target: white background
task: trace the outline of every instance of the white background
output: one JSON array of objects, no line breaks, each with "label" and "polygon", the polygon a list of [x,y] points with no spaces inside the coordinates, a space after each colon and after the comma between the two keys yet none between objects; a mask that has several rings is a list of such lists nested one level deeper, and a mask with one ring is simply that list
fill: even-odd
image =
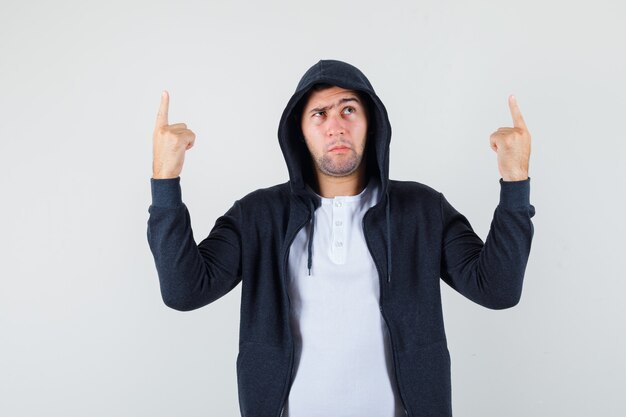
[{"label": "white background", "polygon": [[626,4],[622,1],[407,1],[385,4],[379,1],[186,1],[181,2],[63,1],[1,2],[0,23],[0,416],[239,416],[234,360],[237,354],[240,286],[204,309],[183,313],[168,309],[161,301],[155,266],[146,239],[152,156],[152,132],[162,89],[170,91],[170,123],[185,122],[197,135],[195,146],[187,154],[181,182],[197,242],[206,237],[216,218],[247,192],[288,180],[276,134],[280,115],[302,74],[319,59],[341,59],[365,72],[388,109],[392,126],[390,178],[420,181],[444,193],[484,240],[499,197],[496,154],[489,148],[489,135],[500,126],[513,126],[506,98],[515,93],[533,139],[530,172],[535,234],[520,305],[496,312],[471,303],[442,282],[445,321],[452,361],[453,411],[457,417],[623,416],[626,379],[624,236],[626,69]]}]

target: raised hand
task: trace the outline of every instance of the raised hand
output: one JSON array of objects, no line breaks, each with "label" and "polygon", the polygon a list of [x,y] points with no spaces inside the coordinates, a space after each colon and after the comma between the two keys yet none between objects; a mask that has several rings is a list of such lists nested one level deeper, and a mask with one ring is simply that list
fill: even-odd
[{"label": "raised hand", "polygon": [[163,91],[161,95],[161,101],[156,120],[156,123],[153,135],[153,179],[160,179],[175,178],[179,176],[183,168],[185,152],[193,146],[195,139],[195,134],[187,128],[186,123],[168,124],[169,95],[167,91]]},{"label": "raised hand", "polygon": [[527,128],[514,95],[509,95],[508,102],[513,121],[513,127],[501,127],[491,134],[490,139],[490,146],[497,154],[498,166],[501,176],[504,181],[519,181],[528,179],[529,160],[531,149],[531,136]]}]

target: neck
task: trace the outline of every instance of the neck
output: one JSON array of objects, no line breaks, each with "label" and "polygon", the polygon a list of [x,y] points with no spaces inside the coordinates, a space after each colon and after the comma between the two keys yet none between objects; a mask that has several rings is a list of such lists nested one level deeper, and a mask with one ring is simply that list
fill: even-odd
[{"label": "neck", "polygon": [[325,198],[333,198],[337,196],[352,196],[361,193],[367,185],[367,179],[364,164],[362,164],[357,171],[347,176],[337,177],[329,176],[318,171],[316,171],[316,178],[315,191],[321,196]]}]

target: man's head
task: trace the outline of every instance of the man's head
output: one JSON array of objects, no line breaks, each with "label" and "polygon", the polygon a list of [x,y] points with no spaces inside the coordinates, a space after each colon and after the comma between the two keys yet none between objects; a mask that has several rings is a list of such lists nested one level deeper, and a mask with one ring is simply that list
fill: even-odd
[{"label": "man's head", "polygon": [[367,103],[359,92],[325,84],[316,84],[308,93],[304,100],[300,122],[302,133],[318,174],[337,177],[348,176],[360,172],[365,168],[362,162],[366,147],[368,127],[368,113]]}]

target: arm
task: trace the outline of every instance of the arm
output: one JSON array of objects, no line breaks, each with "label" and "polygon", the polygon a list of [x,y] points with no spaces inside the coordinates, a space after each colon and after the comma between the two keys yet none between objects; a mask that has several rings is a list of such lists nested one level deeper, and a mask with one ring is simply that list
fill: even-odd
[{"label": "arm", "polygon": [[501,186],[499,203],[495,210],[489,233],[485,243],[476,235],[467,219],[452,207],[442,194],[440,194],[443,232],[441,268],[441,278],[454,289],[472,301],[491,309],[502,309],[514,306],[518,303],[521,296],[524,273],[529,256],[534,229],[531,219],[535,213],[535,208],[529,203],[530,185],[530,178],[520,181],[500,181]]},{"label": "arm", "polygon": [[149,209],[150,216],[148,222],[147,236],[159,277],[162,297],[166,305],[177,310],[186,311],[196,309],[212,302],[229,292],[241,279],[240,252],[240,226],[241,216],[239,202],[235,203],[227,213],[218,218],[208,237],[197,246],[194,239],[188,210],[181,199],[180,177],[186,151],[193,147],[195,140],[195,133],[189,129],[185,123],[169,124],[168,120],[169,104],[169,93],[163,90],[153,136],[153,177],[151,181],[152,203]]},{"label": "arm", "polygon": [[466,218],[458,212],[440,194],[443,234],[442,243],[441,276],[444,281],[467,298],[483,306],[494,309],[502,309],[511,307],[517,304],[521,296],[524,273],[530,251],[534,229],[531,220],[535,213],[535,208],[529,203],[530,185],[528,169],[531,147],[531,137],[515,97],[511,95],[507,98],[514,127],[501,127],[490,135],[490,146],[497,154],[498,166],[501,176],[500,200],[494,214],[490,229],[485,243],[475,234]]},{"label": "arm", "polygon": [[182,311],[197,309],[218,299],[234,288],[241,280],[240,249],[240,225],[241,216],[239,202],[235,203],[224,215],[219,217],[207,238],[197,246],[192,232],[189,212],[181,197],[180,177],[168,179],[151,179],[152,203],[149,208],[149,216],[147,234],[149,245],[154,258],[164,303],[171,308]]}]

